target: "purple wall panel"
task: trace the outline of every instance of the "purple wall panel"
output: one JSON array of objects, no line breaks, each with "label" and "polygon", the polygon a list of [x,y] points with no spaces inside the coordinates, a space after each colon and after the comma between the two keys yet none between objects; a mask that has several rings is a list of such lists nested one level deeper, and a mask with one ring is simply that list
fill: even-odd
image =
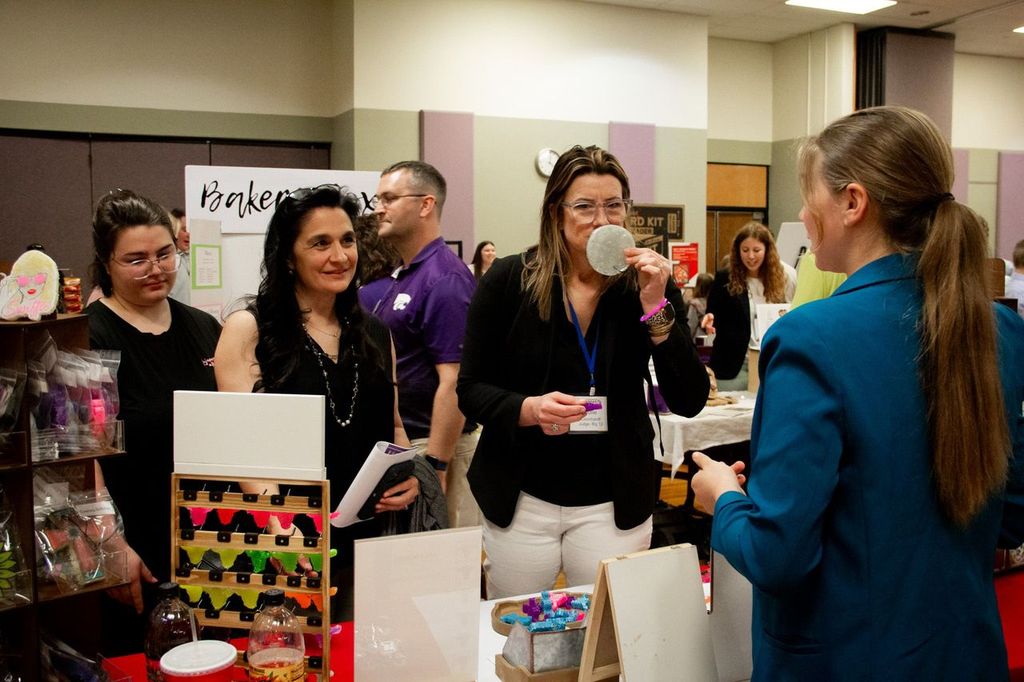
[{"label": "purple wall panel", "polygon": [[966,149],[953,149],[954,179],[953,185],[951,191],[955,198],[962,203],[966,203],[968,196],[969,166],[969,151]]},{"label": "purple wall panel", "polygon": [[1024,238],[1024,182],[1024,152],[1000,152],[997,197],[997,229],[996,256],[1011,259],[1014,245]]},{"label": "purple wall panel", "polygon": [[630,182],[631,196],[635,202],[650,203],[654,201],[655,159],[655,125],[611,122],[609,126],[609,149],[619,160],[626,172]]},{"label": "purple wall panel", "polygon": [[447,185],[447,196],[441,219],[443,237],[449,241],[461,241],[463,258],[467,260],[472,257],[475,246],[474,201],[474,115],[469,113],[420,111],[421,143],[420,155],[422,160],[435,166],[445,178]]},{"label": "purple wall panel", "polygon": [[913,35],[890,29],[887,35],[885,50],[885,104],[908,106],[919,110],[930,116],[942,132],[947,141],[951,140],[954,51],[954,42],[952,34]]}]

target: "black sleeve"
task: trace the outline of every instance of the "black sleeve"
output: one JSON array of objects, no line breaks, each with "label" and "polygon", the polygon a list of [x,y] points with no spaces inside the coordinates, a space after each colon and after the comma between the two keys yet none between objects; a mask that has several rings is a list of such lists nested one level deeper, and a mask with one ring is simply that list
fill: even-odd
[{"label": "black sleeve", "polygon": [[660,391],[671,412],[690,418],[700,412],[706,404],[710,388],[709,376],[700,359],[688,330],[685,317],[686,305],[676,284],[670,279],[667,284],[665,296],[677,312],[676,322],[667,339],[660,344],[653,346],[652,353]]},{"label": "black sleeve", "polygon": [[727,289],[728,281],[728,270],[721,270],[717,272],[707,300],[706,312],[715,315],[716,323],[722,313],[724,307],[727,303],[730,297]]},{"label": "black sleeve", "polygon": [[520,291],[519,282],[520,268],[515,267],[520,256],[510,256],[495,262],[487,273],[487,277],[481,279],[469,307],[463,351],[457,388],[460,409],[467,419],[486,425],[499,424],[510,431],[518,425],[521,406],[527,396],[502,388],[503,359],[502,354],[511,323],[515,317],[524,294]]}]

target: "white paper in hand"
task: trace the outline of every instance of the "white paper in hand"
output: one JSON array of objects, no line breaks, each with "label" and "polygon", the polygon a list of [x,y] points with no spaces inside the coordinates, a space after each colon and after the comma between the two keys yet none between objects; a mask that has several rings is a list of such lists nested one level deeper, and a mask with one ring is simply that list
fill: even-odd
[{"label": "white paper in hand", "polygon": [[340,528],[355,524],[360,521],[357,514],[389,467],[395,464],[412,459],[416,452],[414,448],[407,448],[384,441],[378,441],[370,452],[359,471],[335,510],[331,515],[330,524]]},{"label": "white paper in hand", "polygon": [[592,267],[601,274],[611,276],[625,271],[627,267],[624,250],[635,246],[635,240],[632,234],[623,227],[609,224],[597,228],[592,232],[587,244],[587,258]]}]

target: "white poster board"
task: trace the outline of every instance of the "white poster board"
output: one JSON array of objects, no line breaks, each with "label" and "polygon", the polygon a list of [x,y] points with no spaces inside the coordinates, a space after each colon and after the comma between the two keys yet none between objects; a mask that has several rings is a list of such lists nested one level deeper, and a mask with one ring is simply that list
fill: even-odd
[{"label": "white poster board", "polygon": [[783,222],[776,237],[776,244],[780,259],[791,266],[796,267],[798,259],[805,251],[810,249],[811,242],[808,237],[805,225],[801,222]]},{"label": "white poster board", "polygon": [[174,391],[174,469],[175,473],[222,477],[249,477],[282,480],[321,481],[327,478],[324,460],[325,396],[197,391]]},{"label": "white poster board", "polygon": [[[278,202],[292,190],[332,183],[347,187],[360,198],[363,210],[371,203],[379,180],[379,172],[359,171],[259,168],[187,165],[185,169],[186,212],[194,244],[219,245],[219,254],[208,248],[203,254],[205,265],[212,265],[214,255],[219,257],[220,287],[212,286],[210,277],[203,280],[206,288],[192,288],[193,304],[219,317],[238,307],[238,302],[243,296],[255,294],[259,283],[265,230]],[[196,229],[201,223],[205,234],[197,238]],[[215,241],[210,233],[211,229],[219,233]],[[209,276],[210,268],[202,270]]]},{"label": "white poster board", "polygon": [[354,673],[359,682],[393,682],[397,680],[416,680],[420,682],[464,682],[476,679],[479,643],[480,574],[482,542],[480,526],[355,541],[354,587],[355,601]]}]

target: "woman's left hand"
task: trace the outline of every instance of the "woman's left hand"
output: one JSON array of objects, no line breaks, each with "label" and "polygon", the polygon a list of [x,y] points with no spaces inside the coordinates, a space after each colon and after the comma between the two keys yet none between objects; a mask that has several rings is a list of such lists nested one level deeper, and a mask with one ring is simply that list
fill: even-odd
[{"label": "woman's left hand", "polygon": [[700,452],[694,452],[692,456],[694,465],[700,469],[692,476],[690,484],[694,492],[696,502],[707,514],[713,514],[717,500],[724,492],[733,491],[746,495],[741,485],[746,482],[746,477],[742,473],[745,467],[744,462],[737,462],[730,466],[711,458]]},{"label": "woman's left hand", "polygon": [[633,248],[625,249],[626,264],[637,270],[641,304],[645,313],[649,313],[659,305],[665,296],[666,283],[671,275],[671,262],[667,258],[648,248]]},{"label": "woman's left hand", "polygon": [[398,484],[387,490],[375,507],[375,513],[380,513],[390,511],[400,511],[405,509],[418,497],[420,488],[418,479],[414,476],[410,477]]}]

